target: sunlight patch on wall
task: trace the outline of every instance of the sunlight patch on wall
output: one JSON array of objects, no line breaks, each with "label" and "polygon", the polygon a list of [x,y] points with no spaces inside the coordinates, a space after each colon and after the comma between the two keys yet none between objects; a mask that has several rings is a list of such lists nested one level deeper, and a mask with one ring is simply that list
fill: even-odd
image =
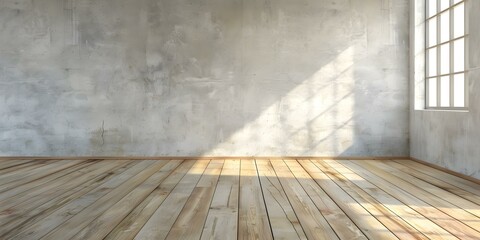
[{"label": "sunlight patch on wall", "polygon": [[[355,85],[353,63],[354,65],[354,45],[337,54],[336,58],[299,84],[278,101],[267,108],[253,121],[248,123],[204,155],[218,155],[224,153],[236,153],[240,155],[268,155],[280,152],[285,154],[291,152],[296,152],[308,155],[339,155],[351,146],[355,134],[354,109],[355,100],[354,91]],[[252,149],[262,149],[262,152],[253,152]],[[280,151],[277,146],[284,146]]]}]

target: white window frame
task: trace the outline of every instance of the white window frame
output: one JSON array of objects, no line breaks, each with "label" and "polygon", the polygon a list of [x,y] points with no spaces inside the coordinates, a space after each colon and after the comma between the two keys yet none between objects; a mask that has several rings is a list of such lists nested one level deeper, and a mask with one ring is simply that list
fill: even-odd
[{"label": "white window frame", "polygon": [[[438,11],[440,7],[441,0],[437,0],[437,13],[429,17],[428,8],[429,10],[429,0],[425,0],[425,97],[425,103],[426,109],[441,110],[468,110],[468,75],[468,60],[467,52],[468,46],[468,18],[467,14],[468,6],[468,0],[462,0],[454,4],[454,0],[450,0],[450,6],[442,11]],[[458,74],[464,74],[464,107],[454,107],[454,75]],[[463,3],[464,5],[464,35],[454,38],[454,23],[453,8]],[[454,49],[453,45],[454,41],[464,39],[464,70],[462,71],[454,72]],[[440,74],[441,69],[440,62],[440,47],[445,44],[449,44],[450,48],[449,51],[450,71],[446,74]],[[441,107],[441,87],[440,78],[448,76],[450,81],[450,86],[449,88],[450,92],[449,101],[450,99],[449,107]],[[440,17],[442,13],[447,12],[450,11],[449,22],[449,40],[447,41],[441,42],[440,38],[441,34],[441,21]],[[428,76],[429,68],[428,70],[429,62],[428,50],[437,48],[436,54],[437,60],[436,66],[437,72],[435,76]],[[428,21],[436,17],[437,22],[435,27],[437,27],[436,34],[437,39],[436,44],[429,46],[429,26]],[[436,100],[437,106],[430,106],[429,101],[429,79],[436,79]]]}]

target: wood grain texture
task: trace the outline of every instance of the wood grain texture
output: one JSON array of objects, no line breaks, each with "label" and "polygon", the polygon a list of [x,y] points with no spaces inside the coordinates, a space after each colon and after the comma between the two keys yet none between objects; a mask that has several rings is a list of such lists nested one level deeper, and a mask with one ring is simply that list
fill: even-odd
[{"label": "wood grain texture", "polygon": [[263,196],[256,166],[255,160],[244,160],[241,162],[240,181],[240,191],[239,216],[238,239],[274,239],[270,228],[270,224]]},{"label": "wood grain texture", "polygon": [[187,239],[424,239],[480,239],[480,184],[410,160],[338,160],[322,158],[273,158],[228,158],[208,159],[130,160],[126,158],[97,160],[85,159],[67,160],[63,159],[19,160],[12,159],[0,161],[0,239]]},{"label": "wood grain texture", "polygon": [[292,206],[295,211],[304,230],[306,235],[310,239],[340,239],[335,232],[330,226],[323,215],[318,209],[308,195],[301,186],[299,182],[295,178],[293,174],[288,167],[283,161],[272,161],[272,164],[288,197]]},{"label": "wood grain texture", "polygon": [[262,186],[262,190],[266,204],[267,209],[269,216],[272,232],[275,239],[306,239],[305,233],[286,194],[270,161],[266,160],[257,160],[256,162],[260,179]]},{"label": "wood grain texture", "polygon": [[223,167],[224,160],[213,160],[209,164],[204,173],[190,195],[183,209],[166,237],[173,240],[179,239],[198,239],[202,232],[204,225],[217,184],[219,176]]},{"label": "wood grain texture", "polygon": [[286,160],[287,165],[295,177],[299,182],[333,229],[334,229],[340,239],[367,239],[360,230],[342,210],[338,206],[335,202],[311,177],[297,161]]},{"label": "wood grain texture", "polygon": [[180,180],[184,177],[195,161],[183,161],[180,166],[175,169],[153,192],[126,217],[104,238],[107,239],[116,240],[121,239],[133,239],[158,208],[177,185]]},{"label": "wood grain texture", "polygon": [[[374,198],[374,201],[378,201],[378,203],[370,204],[369,208],[374,207],[381,209],[382,206],[388,209],[414,228],[409,227],[403,228],[403,230],[417,239],[435,239],[442,235],[444,239],[456,239],[445,230],[426,218],[419,218],[419,213],[414,210],[407,205],[405,205],[394,197],[390,195],[369,181],[368,178],[364,178],[355,172],[347,168],[337,161],[328,161],[327,163],[334,169],[341,174],[341,177],[350,182],[349,186],[352,188],[359,188]],[[352,183],[358,187],[354,187],[353,187]]]},{"label": "wood grain texture", "polygon": [[[422,193],[422,191],[415,188],[410,188],[406,184],[402,184],[401,179],[396,178],[389,173],[370,165],[357,161],[341,161],[341,163],[362,176],[366,178],[386,192],[398,199],[404,204],[409,206],[417,212],[443,228],[455,236],[461,239],[474,239],[480,236],[478,232],[477,232],[460,221],[448,215],[426,202],[419,198],[417,194],[423,195],[423,199],[430,201],[430,200],[441,201],[441,196],[430,195]],[[393,180],[393,181],[386,180],[388,179]]]},{"label": "wood grain texture", "polygon": [[111,205],[115,203],[124,197],[158,171],[167,163],[165,162],[155,162],[147,167],[142,171],[114,189],[74,216],[46,235],[43,239],[54,239],[71,238],[102,214],[105,211],[111,207]]},{"label": "wood grain texture", "polygon": [[210,161],[211,160],[200,160],[195,162],[191,169],[187,173],[180,182],[150,218],[136,236],[135,239],[165,239],[170,231],[176,220],[181,213],[187,201],[204,172]]},{"label": "wood grain texture", "polygon": [[348,180],[342,175],[341,175],[337,169],[338,166],[333,167],[325,162],[317,162],[316,165],[340,187],[352,197],[372,215],[376,218],[394,234],[401,239],[427,239],[423,234],[418,231],[393,212],[385,205],[381,203],[361,188],[356,185],[352,182]]},{"label": "wood grain texture", "polygon": [[87,182],[82,186],[72,189],[74,193],[68,195],[62,199],[62,204],[56,204],[55,207],[51,207],[39,214],[37,218],[41,218],[41,221],[34,220],[32,225],[24,223],[21,227],[16,228],[13,233],[18,232],[12,239],[38,239],[45,235],[52,230],[64,222],[71,218],[90,205],[117,187],[124,182],[142,171],[150,163],[130,162],[126,164],[110,170],[107,175],[101,175],[94,177],[94,182]]},{"label": "wood grain texture", "polygon": [[321,188],[322,187],[325,191],[351,219],[355,224],[368,238],[375,239],[397,239],[397,237],[376,218],[373,216],[365,209],[353,198],[333,181],[320,169],[316,166],[314,162],[307,161],[300,163]]},{"label": "wood grain texture", "polygon": [[232,240],[237,238],[238,218],[239,199],[240,171],[240,160],[225,160],[225,163],[218,181],[216,190],[213,197],[201,237],[203,240],[207,239]]},{"label": "wood grain texture", "polygon": [[8,208],[1,211],[7,214],[0,214],[0,222],[4,223],[0,226],[0,233],[2,229],[12,229],[17,231],[28,223],[35,222],[43,217],[55,209],[60,207],[67,202],[83,195],[83,190],[91,187],[95,187],[98,183],[112,176],[111,171],[127,163],[124,162],[116,162],[114,163],[107,161],[96,164],[91,164],[71,174],[69,174],[52,183],[46,183],[32,191],[23,193],[8,199],[1,205]]}]

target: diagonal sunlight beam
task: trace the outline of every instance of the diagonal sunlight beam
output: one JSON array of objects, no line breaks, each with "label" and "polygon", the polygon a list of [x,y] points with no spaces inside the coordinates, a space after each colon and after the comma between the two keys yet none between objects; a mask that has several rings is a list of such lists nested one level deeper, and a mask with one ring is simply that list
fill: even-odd
[{"label": "diagonal sunlight beam", "polygon": [[[204,153],[204,156],[220,155],[225,152],[234,153],[241,155],[279,155],[276,146],[285,146],[280,150],[283,155],[290,153],[298,153],[314,155],[339,155],[352,145],[355,121],[353,119],[355,99],[353,94],[355,83],[352,66],[353,66],[355,46],[349,46],[329,63],[324,66],[267,108],[252,121],[246,124],[212,149]],[[305,148],[312,148],[309,152],[304,153]],[[256,152],[251,149],[262,149],[262,152]]]}]

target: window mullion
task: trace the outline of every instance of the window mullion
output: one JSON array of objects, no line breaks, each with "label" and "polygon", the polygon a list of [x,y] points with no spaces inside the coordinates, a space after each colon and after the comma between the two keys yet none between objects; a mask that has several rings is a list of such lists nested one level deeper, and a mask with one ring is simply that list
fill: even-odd
[{"label": "window mullion", "polygon": [[[437,65],[437,71],[435,80],[437,89],[436,88],[437,94],[436,93],[437,101],[437,107],[441,107],[441,81],[439,76],[441,75],[441,53],[440,49],[441,35],[441,20],[440,13],[436,19],[437,23],[436,25],[437,29],[436,33],[437,35],[437,43],[436,41],[437,49],[436,47],[437,55],[436,63]],[[437,0],[437,13],[439,12],[440,6],[440,0]]]},{"label": "window mullion", "polygon": [[448,11],[449,11],[450,17],[449,22],[450,28],[450,34],[449,32],[450,38],[450,50],[449,48],[450,54],[450,60],[449,58],[450,66],[450,72],[449,79],[450,89],[449,87],[450,93],[449,91],[450,99],[449,106],[452,107],[454,106],[454,84],[453,80],[454,64],[454,40],[453,42],[454,34],[454,13],[453,8],[454,10],[453,4],[453,0],[450,0],[450,6],[451,6]]},{"label": "window mullion", "polygon": [[426,21],[425,22],[425,31],[424,35],[425,37],[424,41],[425,47],[425,75],[424,73],[425,79],[425,100],[426,108],[430,108],[429,95],[430,97],[429,88],[429,82],[428,78],[429,68],[429,60],[428,49],[427,51],[429,44],[429,20],[428,20],[430,4],[428,0],[425,0],[425,7],[424,12]]},{"label": "window mullion", "polygon": [[469,1],[463,1],[464,5],[464,56],[464,76],[463,80],[464,82],[464,107],[468,107],[469,106],[468,97],[468,89],[469,87],[467,79],[467,71],[469,68],[469,61],[468,63],[469,56],[468,58],[469,51],[466,50],[469,49],[469,44],[467,40],[467,36],[469,32],[468,30],[469,28],[469,22],[467,18],[469,15],[467,12],[468,9],[467,4],[469,4]]}]

